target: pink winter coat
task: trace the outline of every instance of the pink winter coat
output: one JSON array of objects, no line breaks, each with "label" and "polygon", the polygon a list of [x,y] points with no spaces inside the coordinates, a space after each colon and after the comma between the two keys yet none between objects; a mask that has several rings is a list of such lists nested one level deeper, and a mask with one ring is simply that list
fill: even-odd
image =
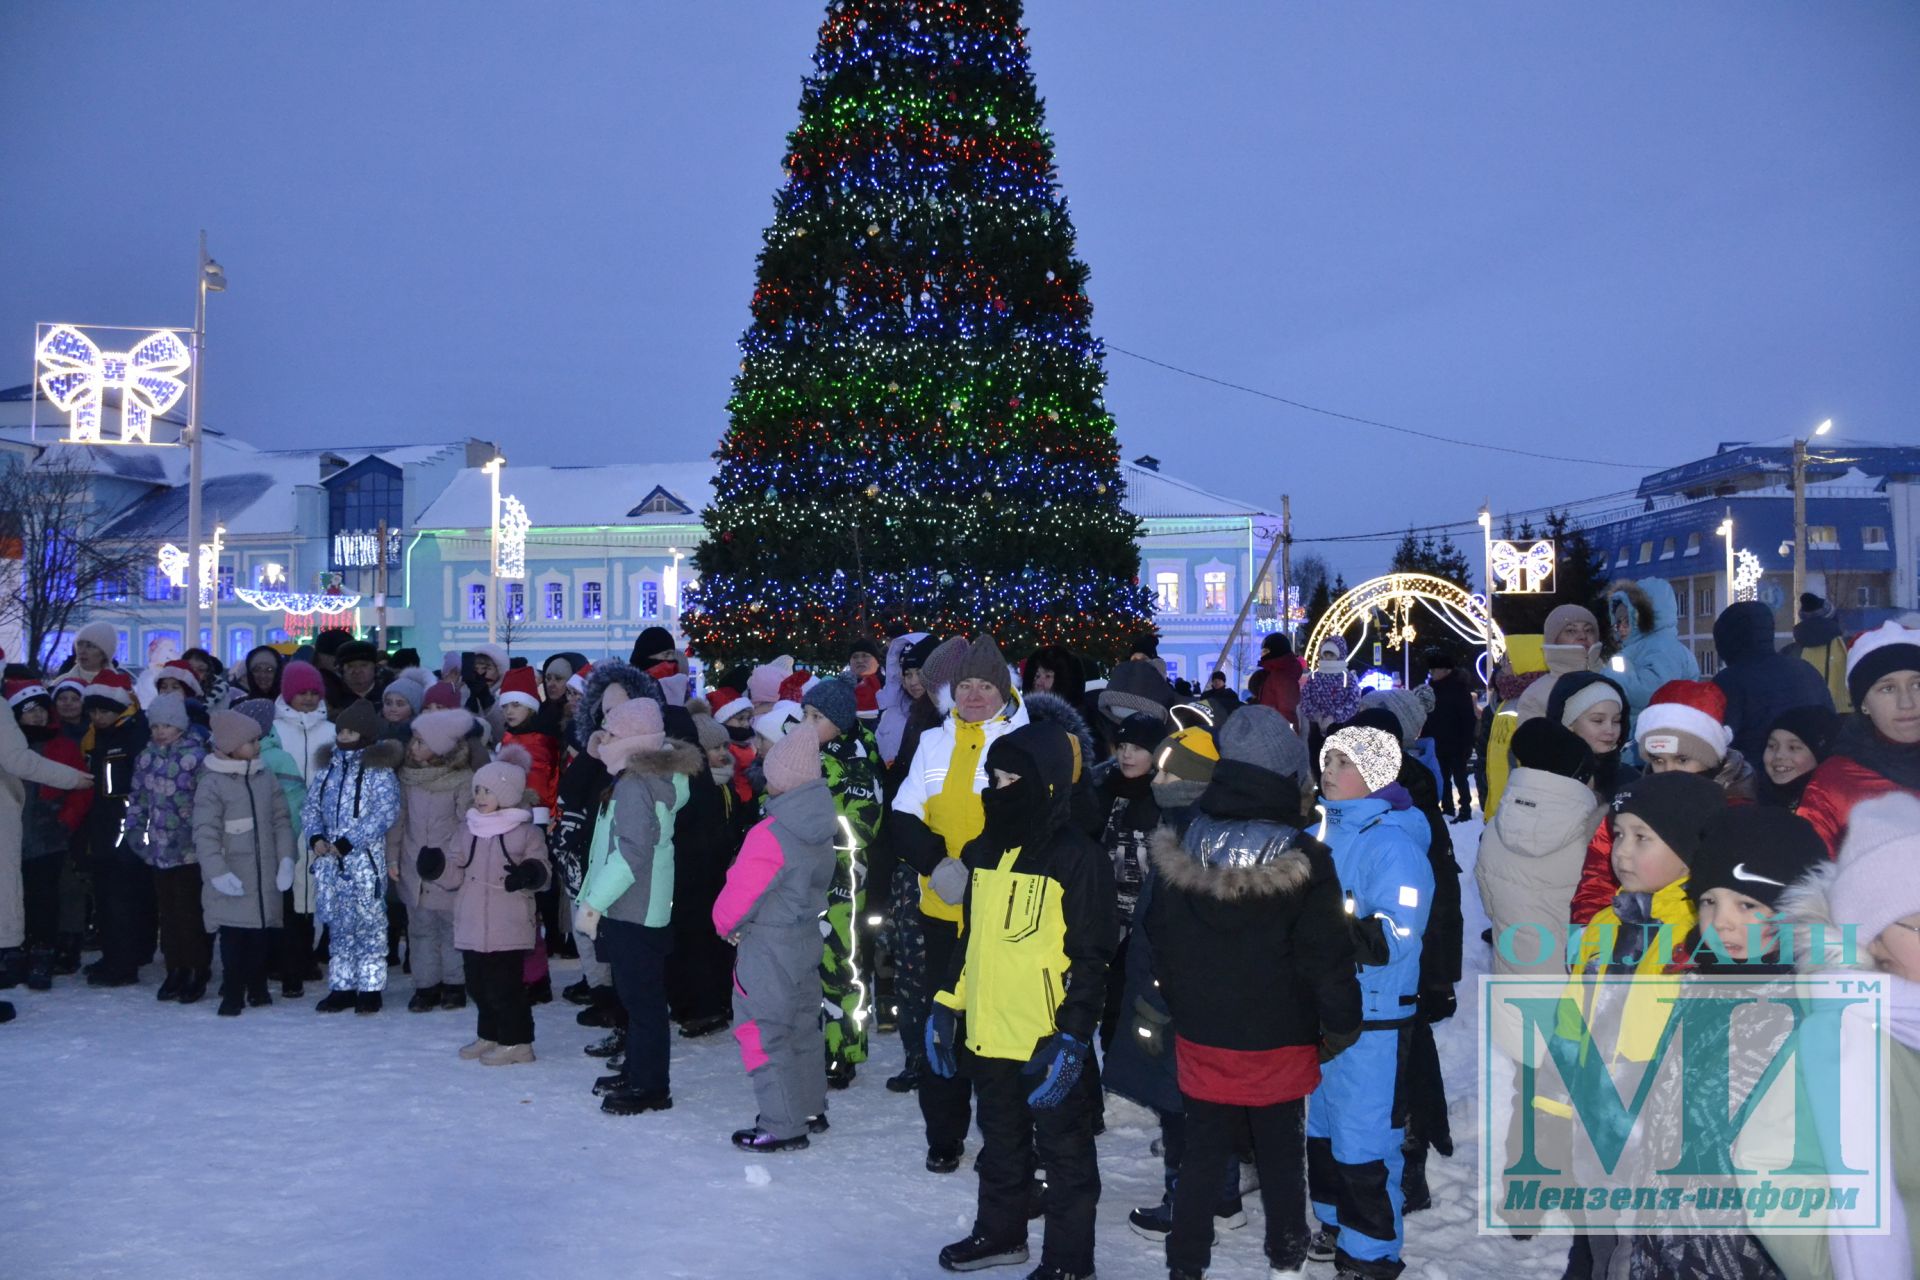
[{"label": "pink winter coat", "polygon": [[[446,851],[449,873],[458,870],[462,876],[454,902],[454,943],[462,951],[497,952],[534,949],[537,936],[537,910],[533,894],[549,880],[551,871],[544,835],[531,821],[531,810],[516,807],[485,814],[469,809],[462,838]],[[522,889],[509,891],[503,883],[510,867],[531,862],[539,868],[538,878]]]}]

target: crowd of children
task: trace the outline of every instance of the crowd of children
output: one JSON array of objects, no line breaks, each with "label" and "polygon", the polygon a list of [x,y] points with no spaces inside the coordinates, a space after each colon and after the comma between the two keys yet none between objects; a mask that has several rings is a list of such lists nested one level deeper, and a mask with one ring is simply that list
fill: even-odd
[{"label": "crowd of children", "polygon": [[[918,1095],[930,1173],[954,1173],[977,1129],[978,1204],[970,1232],[937,1252],[947,1271],[1028,1262],[1030,1220],[1044,1220],[1037,1280],[1092,1277],[1104,1091],[1147,1104],[1159,1118],[1167,1195],[1129,1215],[1136,1233],[1163,1243],[1170,1277],[1200,1277],[1257,1184],[1272,1275],[1398,1276],[1406,1217],[1429,1204],[1425,1159],[1452,1149],[1432,1025],[1451,1016],[1461,967],[1461,906],[1449,819],[1488,816],[1474,866],[1495,972],[1562,980],[1570,1003],[1627,990],[1607,1052],[1631,1063],[1652,1057],[1674,986],[1727,969],[1790,984],[1792,966],[1862,965],[1890,981],[1894,1110],[1914,1106],[1920,1068],[1920,631],[1890,622],[1843,645],[1845,705],[1834,706],[1831,651],[1786,658],[1763,646],[1752,608],[1725,620],[1739,660],[1706,682],[1667,638],[1658,591],[1620,583],[1604,615],[1563,605],[1540,637],[1515,637],[1483,707],[1466,667],[1435,651],[1415,689],[1364,689],[1337,637],[1305,664],[1274,635],[1246,696],[1171,684],[1148,635],[1098,683],[1073,653],[1044,648],[1015,666],[990,635],[858,640],[839,665],[711,663],[705,691],[664,629],[642,632],[627,663],[562,652],[532,668],[491,646],[445,657],[437,670],[334,632],[295,654],[257,648],[232,680],[203,652],[130,675],[114,665],[111,628],[87,627],[60,673],[9,666],[0,750],[1,982],[45,991],[96,948],[87,983],[129,987],[160,952],[159,1001],[196,1005],[217,975],[220,1017],[301,995],[326,969],[320,1012],[379,1015],[396,965],[411,972],[410,1014],[474,1008],[475,1033],[457,1055],[493,1068],[531,1062],[549,955],[579,956],[582,979],[564,991],[608,1070],[591,1087],[609,1116],[671,1108],[672,1039],[733,1031],[756,1111],[731,1137],[743,1152],[799,1152],[828,1130],[828,1096],[852,1085],[878,1031],[898,1030],[906,1065],[886,1086]],[[1911,1275],[1914,1157],[1895,1149],[1896,1231],[1884,1237],[1675,1232],[1575,1238],[1569,1277]],[[1493,1149],[1521,1131],[1518,1020],[1489,1027]],[[1787,948],[1797,928],[1853,925],[1858,953]]]}]

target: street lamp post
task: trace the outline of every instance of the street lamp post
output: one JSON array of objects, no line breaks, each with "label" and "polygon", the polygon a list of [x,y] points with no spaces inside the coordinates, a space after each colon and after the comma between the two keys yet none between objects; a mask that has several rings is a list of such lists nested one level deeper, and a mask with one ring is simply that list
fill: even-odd
[{"label": "street lamp post", "polygon": [[1735,571],[1734,522],[1729,508],[1723,520],[1717,528],[1716,533],[1724,539],[1725,557],[1726,602],[1729,606],[1735,599]]},{"label": "street lamp post", "polygon": [[199,265],[194,328],[193,372],[189,387],[189,418],[186,434],[189,451],[189,486],[187,548],[189,557],[186,611],[186,647],[196,647],[199,637],[199,597],[202,512],[202,446],[199,413],[201,384],[204,376],[206,305],[208,292],[225,292],[226,283],[223,268],[207,254],[206,233],[202,229],[199,241]]},{"label": "street lamp post", "polygon": [[[1492,622],[1495,591],[1491,568],[1492,548],[1490,499],[1487,499],[1478,513],[1478,522],[1483,531],[1483,584],[1486,595],[1488,620]],[[1489,705],[1492,701],[1492,686],[1495,662],[1493,635],[1493,628],[1489,626],[1486,637],[1487,682]]]},{"label": "street lamp post", "polygon": [[[1794,526],[1792,556],[1792,584],[1794,607],[1805,589],[1806,549],[1806,509],[1805,476],[1808,440],[1796,437],[1793,444],[1792,464],[1793,522]],[[1816,437],[1826,435],[1833,426],[1830,417],[1818,425],[1811,434]]]},{"label": "street lamp post", "polygon": [[495,644],[501,593],[499,587],[500,558],[500,471],[506,459],[498,454],[482,467],[490,478],[490,571],[485,608],[488,644]]}]

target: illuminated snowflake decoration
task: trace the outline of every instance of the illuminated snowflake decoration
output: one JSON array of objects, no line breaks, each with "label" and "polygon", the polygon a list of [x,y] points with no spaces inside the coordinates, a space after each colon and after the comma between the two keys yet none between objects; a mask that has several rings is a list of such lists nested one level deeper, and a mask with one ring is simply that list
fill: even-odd
[{"label": "illuminated snowflake decoration", "polygon": [[1751,601],[1758,599],[1758,588],[1763,576],[1762,562],[1754,552],[1746,549],[1736,551],[1732,585],[1734,601]]},{"label": "illuminated snowflake decoration", "polygon": [[531,525],[530,517],[523,503],[516,496],[508,495],[502,499],[502,510],[499,522],[499,531],[497,575],[503,579],[524,579],[526,575],[526,544]]},{"label": "illuminated snowflake decoration", "polygon": [[151,443],[152,418],[177,404],[188,388],[176,375],[186,372],[191,362],[189,348],[172,330],[155,331],[127,352],[105,352],[75,326],[57,324],[40,343],[37,353],[42,389],[54,405],[69,415],[69,443],[100,443],[104,391],[116,388],[122,395],[119,443]]}]

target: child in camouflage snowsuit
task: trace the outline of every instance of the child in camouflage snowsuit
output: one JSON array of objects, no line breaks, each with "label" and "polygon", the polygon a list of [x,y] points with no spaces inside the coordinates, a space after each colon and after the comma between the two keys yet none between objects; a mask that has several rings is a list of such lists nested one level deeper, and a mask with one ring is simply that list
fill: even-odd
[{"label": "child in camouflage snowsuit", "polygon": [[868,1059],[867,1021],[871,1013],[871,977],[860,962],[856,929],[866,910],[866,852],[877,836],[882,810],[877,768],[878,752],[869,729],[858,720],[854,687],[850,681],[839,677],[820,680],[805,695],[806,722],[794,732],[814,731],[821,740],[820,751],[826,779],[839,819],[834,839],[836,867],[822,928],[825,943],[821,967],[829,1084],[845,1089],[854,1079],[854,1065]]},{"label": "child in camouflage snowsuit", "polygon": [[404,743],[380,740],[379,713],[363,699],[341,712],[336,723],[336,746],[322,749],[302,813],[301,828],[311,850],[316,892],[316,918],[329,926],[331,953],[329,978],[331,990],[316,1006],[320,1012],[378,1012],[387,975],[386,834],[399,816],[400,794],[394,770],[404,756]]}]

